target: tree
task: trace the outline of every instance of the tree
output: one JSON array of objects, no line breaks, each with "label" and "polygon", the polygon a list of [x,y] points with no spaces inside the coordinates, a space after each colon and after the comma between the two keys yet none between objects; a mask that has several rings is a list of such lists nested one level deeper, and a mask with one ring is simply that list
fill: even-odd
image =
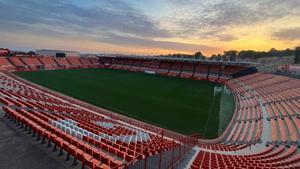
[{"label": "tree", "polygon": [[268,52],[269,53],[277,53],[278,52],[275,48],[271,48]]},{"label": "tree", "polygon": [[214,60],[218,57],[216,56],[218,55],[215,54],[211,55],[212,56],[208,59],[210,60]]},{"label": "tree", "polygon": [[239,52],[238,57],[243,59],[250,58],[254,58],[257,54],[255,53],[258,53],[252,50],[243,50]]},{"label": "tree", "polygon": [[27,54],[27,55],[32,56],[36,55],[36,53],[32,51],[29,51]]},{"label": "tree", "polygon": [[205,59],[205,55],[204,57],[200,51],[196,52],[194,55],[195,59],[203,59],[201,60]]},{"label": "tree", "polygon": [[224,54],[225,58],[226,58],[231,61],[236,61],[237,56],[238,52],[234,50],[229,50],[231,51],[225,51]]}]

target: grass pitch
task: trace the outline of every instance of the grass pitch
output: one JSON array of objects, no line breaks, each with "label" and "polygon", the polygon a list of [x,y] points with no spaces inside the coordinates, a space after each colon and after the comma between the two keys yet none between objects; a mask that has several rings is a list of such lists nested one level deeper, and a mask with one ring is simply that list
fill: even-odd
[{"label": "grass pitch", "polygon": [[33,82],[44,86],[48,88],[65,94],[103,108],[153,124],[169,129],[173,131],[189,135],[192,134],[198,134],[204,138],[212,138],[218,136],[219,119],[220,96],[213,97],[215,83],[206,82],[155,75],[151,75],[142,73],[136,73],[118,70],[102,69],[81,69],[79,70],[58,70],[27,72],[16,72],[17,75]]}]

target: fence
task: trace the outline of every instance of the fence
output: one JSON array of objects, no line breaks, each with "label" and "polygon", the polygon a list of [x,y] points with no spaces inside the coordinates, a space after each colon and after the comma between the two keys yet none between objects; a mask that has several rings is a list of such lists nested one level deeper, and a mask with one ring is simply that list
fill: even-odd
[{"label": "fence", "polygon": [[[154,154],[149,154],[145,152],[143,152],[143,157],[139,156],[139,159],[135,159],[124,166],[127,169],[172,169],[183,160],[197,142],[195,138],[189,137],[182,137],[181,139],[177,140],[173,140],[173,143],[177,145],[173,148],[166,151],[162,151],[160,147],[160,151]],[[160,134],[161,139],[164,139],[164,132],[163,130]]]}]

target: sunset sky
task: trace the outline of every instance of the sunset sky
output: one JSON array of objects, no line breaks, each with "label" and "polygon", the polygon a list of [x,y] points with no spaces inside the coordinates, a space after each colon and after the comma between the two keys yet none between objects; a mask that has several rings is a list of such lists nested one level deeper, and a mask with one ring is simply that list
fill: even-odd
[{"label": "sunset sky", "polygon": [[194,53],[199,50],[206,55],[233,49],[238,50],[248,49],[255,50],[268,50],[273,47],[279,49],[292,48],[300,44],[300,0],[0,0],[0,47],[7,47],[13,49],[27,50],[44,49],[56,49],[73,50],[90,53],[103,53],[144,54],[148,55],[174,53]]}]

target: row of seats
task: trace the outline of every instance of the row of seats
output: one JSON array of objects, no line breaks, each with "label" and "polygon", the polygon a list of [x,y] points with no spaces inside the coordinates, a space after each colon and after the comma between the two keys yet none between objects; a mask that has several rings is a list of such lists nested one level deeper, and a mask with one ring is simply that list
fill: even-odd
[{"label": "row of seats", "polygon": [[49,69],[56,69],[63,68],[67,69],[72,68],[97,68],[99,64],[97,58],[74,57],[64,58],[44,57],[1,57],[0,60],[0,70],[28,70]]},{"label": "row of seats", "polygon": [[249,145],[254,144],[261,141],[262,127],[263,127],[262,118],[262,111],[259,104],[259,98],[256,96],[242,85],[235,79],[228,82],[227,85],[232,91],[234,94],[236,102],[236,110],[231,127],[225,139],[226,143],[243,144]]},{"label": "row of seats", "polygon": [[0,70],[10,70],[8,71],[13,70],[16,68],[7,60],[8,59],[4,57],[0,57]]},{"label": "row of seats", "polygon": [[[259,73],[243,77],[232,83],[235,88],[243,87],[243,85],[247,85],[250,89],[244,91],[252,94],[252,99],[260,97],[262,103],[266,110],[268,117],[267,117],[270,122],[272,130],[272,142],[276,143],[289,144],[295,144],[299,143],[300,137],[300,80],[294,79],[287,77],[269,74]],[[238,91],[240,96],[243,92]],[[249,103],[243,102],[244,105]]]},{"label": "row of seats", "polygon": [[287,148],[284,146],[274,147],[276,146],[269,146],[264,150],[255,154],[247,155],[231,155],[221,154],[210,152],[200,151],[198,154],[191,167],[191,169],[207,169],[218,168],[239,169],[243,168],[248,169],[275,169],[279,168],[286,169],[296,169],[300,167],[300,154],[296,152],[298,147],[294,146]]},{"label": "row of seats", "polygon": [[219,151],[236,151],[241,150],[249,146],[249,144],[238,144],[226,143],[210,144],[202,144],[204,143],[201,144],[198,146],[204,149],[214,150]]},{"label": "row of seats", "polygon": [[185,78],[189,78],[199,80],[207,80],[215,82],[224,83],[226,80],[231,79],[234,75],[246,70],[249,69],[248,67],[227,65],[223,66],[222,65],[206,64],[195,62],[173,61],[148,60],[144,59],[134,59],[122,57],[103,57],[97,58],[75,57],[61,58],[47,57],[4,57],[0,58],[0,63],[4,64],[0,66],[0,70],[30,70],[32,71],[40,69],[63,69],[86,68],[105,68],[118,69],[137,72],[142,72],[149,71],[157,73],[162,75],[178,77]]},{"label": "row of seats", "polygon": [[259,107],[260,106],[252,106],[254,107],[250,107],[242,108],[240,112],[239,114],[238,112],[238,118],[237,116],[236,121],[244,121],[255,120],[259,120],[263,117],[261,115],[261,111]]},{"label": "row of seats", "polygon": [[55,98],[47,93],[34,89],[34,87],[19,82],[1,73],[0,78],[0,103],[4,105],[3,109],[6,113],[8,118],[15,120],[19,124],[30,130],[44,141],[48,139],[48,145],[60,148],[60,152],[66,152],[67,156],[71,156],[80,161],[82,165],[91,168],[110,168],[133,164],[138,160],[177,148],[181,146],[178,141],[163,137],[158,133],[154,134],[143,129],[133,126],[132,124],[126,123],[98,113],[97,114],[85,109],[76,106],[69,102]]},{"label": "row of seats", "polygon": [[228,66],[214,65],[205,64],[194,62],[172,61],[143,60],[139,59],[121,58],[101,57],[100,59],[103,67],[108,67],[114,69],[118,69],[131,71],[138,72],[152,71],[162,75],[178,77],[185,78],[191,78],[201,80],[207,80],[220,82],[224,82],[229,79],[235,74],[247,69],[247,67],[243,67],[227,65]]},{"label": "row of seats", "polygon": [[[297,169],[300,168],[300,155],[299,151],[300,129],[300,121],[299,110],[300,102],[299,98],[300,94],[300,80],[270,74],[260,73],[256,73],[251,75],[245,76],[235,79],[229,80],[226,84],[235,95],[236,105],[236,111],[228,129],[221,142],[213,144],[206,144],[202,143],[199,145],[201,148],[191,166],[192,169],[207,168],[266,168],[270,169],[281,168]],[[262,139],[262,129],[265,125],[262,120],[263,114],[263,110],[267,116],[266,118],[270,121],[270,141],[266,142],[266,148],[253,151],[248,151],[247,147],[251,146],[251,144],[257,144],[256,140]],[[236,153],[237,150],[244,153]],[[257,143],[263,144],[261,141]]]},{"label": "row of seats", "polygon": [[251,143],[255,143],[260,141],[260,139],[262,132],[262,121],[260,120],[250,120],[248,121],[243,121],[235,122],[232,129],[230,133],[226,139],[227,142],[236,143],[247,143],[247,144]]}]

